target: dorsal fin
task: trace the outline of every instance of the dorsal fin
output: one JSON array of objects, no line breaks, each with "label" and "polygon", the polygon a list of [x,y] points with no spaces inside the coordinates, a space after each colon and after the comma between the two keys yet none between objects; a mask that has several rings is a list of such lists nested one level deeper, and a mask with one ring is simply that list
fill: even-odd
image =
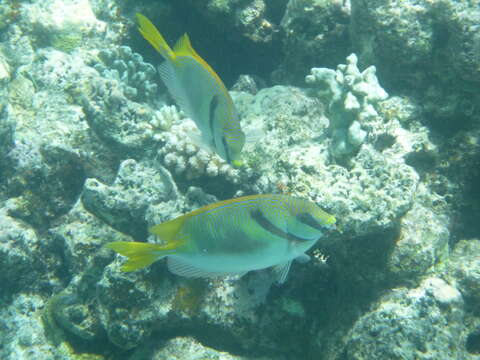
[{"label": "dorsal fin", "polygon": [[167,244],[177,242],[180,240],[177,236],[180,230],[188,215],[184,215],[169,221],[153,226],[149,228],[149,232],[153,234],[158,236],[161,240],[167,243]]},{"label": "dorsal fin", "polygon": [[216,82],[220,88],[223,94],[232,107],[233,103],[227,90],[221,79],[219,77],[206,61],[194,50],[191,44],[188,34],[185,33],[182,37],[178,40],[173,48],[173,52],[175,56],[184,57],[190,57],[194,59],[206,70],[213,76]]},{"label": "dorsal fin", "polygon": [[185,33],[176,43],[174,46],[173,50],[175,54],[175,55],[184,56],[191,56],[195,58],[201,58],[193,48],[190,41],[188,34]]}]

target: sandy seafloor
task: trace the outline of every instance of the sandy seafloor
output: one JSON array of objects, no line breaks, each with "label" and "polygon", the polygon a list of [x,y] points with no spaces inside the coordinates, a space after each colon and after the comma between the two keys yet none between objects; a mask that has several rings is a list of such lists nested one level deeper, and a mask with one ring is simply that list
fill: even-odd
[{"label": "sandy seafloor", "polygon": [[[358,360],[363,359],[480,360],[480,4],[479,0],[168,0],[156,1],[83,0],[0,0],[0,359],[129,359]],[[285,284],[278,286],[270,269],[250,273],[241,278],[191,279],[170,274],[163,260],[141,271],[126,273],[119,271],[124,259],[103,247],[108,241],[154,241],[147,228],[210,203],[242,195],[280,193],[310,199],[337,218],[337,230],[317,241],[308,263],[294,263]],[[186,31],[198,53],[215,69],[230,91],[246,134],[255,134],[242,151],[244,166],[236,169],[212,152],[197,146],[188,134],[196,131],[194,123],[176,106],[155,70],[162,60],[136,30],[136,12],[146,14],[172,44]]]}]

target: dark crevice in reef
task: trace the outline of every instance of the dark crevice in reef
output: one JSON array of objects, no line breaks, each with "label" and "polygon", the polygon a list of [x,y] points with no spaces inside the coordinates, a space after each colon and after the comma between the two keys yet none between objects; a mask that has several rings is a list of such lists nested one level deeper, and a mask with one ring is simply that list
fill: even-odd
[{"label": "dark crevice in reef", "polygon": [[474,331],[467,336],[466,345],[466,350],[471,354],[480,354],[480,327]]},{"label": "dark crevice in reef", "polygon": [[[178,21],[165,23],[165,15],[159,18],[158,13],[147,14],[152,22],[156,25],[171,47],[186,32],[189,36],[193,47],[206,62],[214,69],[225,84],[227,88],[231,88],[241,74],[255,75],[267,81],[270,74],[280,64],[282,57],[280,38],[276,36],[270,42],[254,42],[228,26],[229,24],[222,25],[206,18],[199,7],[191,4],[191,0],[178,0],[171,4],[173,8],[170,17]],[[131,26],[129,34],[129,40],[126,45],[131,46],[134,51],[140,53],[149,62],[156,66],[162,63],[163,59],[139,34],[136,26]],[[279,19],[278,6],[268,11],[266,15],[274,20]]]}]

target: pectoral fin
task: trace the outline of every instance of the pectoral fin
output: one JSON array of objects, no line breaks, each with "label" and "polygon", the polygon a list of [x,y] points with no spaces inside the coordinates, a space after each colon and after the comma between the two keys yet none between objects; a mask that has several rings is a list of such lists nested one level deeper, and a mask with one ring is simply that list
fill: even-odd
[{"label": "pectoral fin", "polygon": [[291,266],[292,261],[288,261],[288,262],[277,265],[273,268],[274,271],[277,276],[277,280],[276,280],[278,284],[282,284],[284,283],[286,279]]},{"label": "pectoral fin", "polygon": [[310,257],[310,256],[306,254],[303,254],[299,256],[294,259],[295,261],[304,264],[302,263],[306,263],[309,262],[311,258]]}]

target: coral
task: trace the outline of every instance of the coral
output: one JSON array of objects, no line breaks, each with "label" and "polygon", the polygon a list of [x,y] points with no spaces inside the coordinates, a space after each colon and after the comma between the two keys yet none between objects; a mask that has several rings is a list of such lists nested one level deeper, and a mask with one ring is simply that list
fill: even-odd
[{"label": "coral", "polygon": [[[2,86],[0,90],[0,168],[4,162],[5,163],[6,156],[13,146],[14,144],[14,139],[15,123],[10,116],[9,111],[9,105],[7,101],[7,86]],[[4,60],[0,51],[0,84],[8,83],[10,77],[8,64]]]},{"label": "coral", "polygon": [[266,7],[264,0],[253,0],[246,6],[236,11],[236,21],[244,35],[254,42],[271,42],[275,28],[275,26],[265,17]]},{"label": "coral", "polygon": [[155,111],[155,115],[150,124],[152,128],[152,132],[153,134],[154,140],[161,141],[162,139],[160,133],[163,131],[167,131],[171,129],[172,124],[176,123],[180,121],[180,115],[175,106],[163,105],[159,110]]},{"label": "coral", "polygon": [[[20,218],[27,222],[40,228],[44,228],[55,218],[66,213],[75,203],[83,185],[84,178],[84,174],[78,158],[75,154],[63,148],[50,145],[45,145],[40,148],[41,160],[40,168],[26,169],[14,179],[22,189],[22,195],[10,199],[7,206],[10,215]],[[32,186],[33,190],[28,187]]]},{"label": "coral", "polygon": [[15,10],[14,10],[12,5],[10,4],[5,3],[0,5],[0,31],[4,31],[12,21],[15,16]]},{"label": "coral", "polygon": [[[101,172],[103,177],[112,166],[112,159],[92,149],[100,150],[102,146],[88,135],[88,126],[85,121],[85,116],[79,107],[69,103],[67,90],[74,84],[78,84],[78,78],[88,79],[92,73],[82,60],[77,57],[54,50],[44,50],[36,61],[18,73],[9,86],[9,104],[7,110],[9,122],[15,122],[15,145],[2,160],[8,179],[6,183],[6,193],[12,198],[9,205],[11,214],[41,228],[47,227],[51,221],[69,210],[77,200],[78,190],[82,188],[86,169],[88,174],[97,174]],[[95,164],[102,164],[101,171],[91,166]],[[9,146],[7,141],[3,146]]]},{"label": "coral", "polygon": [[232,87],[231,91],[238,92],[245,92],[254,95],[259,91],[261,87],[265,87],[265,84],[260,78],[248,75],[240,75],[238,79]]},{"label": "coral", "polygon": [[[395,247],[389,257],[387,267],[390,272],[392,272],[396,280],[411,281],[422,276],[430,270],[438,263],[444,261],[448,258],[449,254],[448,239],[449,241],[448,217],[437,214],[431,207],[417,202],[402,218],[400,222],[400,229]],[[443,200],[438,196],[436,196],[436,201],[440,202]],[[422,219],[421,223],[417,219]]]},{"label": "coral", "polygon": [[166,276],[149,278],[141,275],[145,272],[125,273],[119,271],[120,262],[115,262],[105,268],[102,278],[97,284],[97,307],[100,318],[110,341],[121,349],[131,349],[148,339],[154,327],[161,328],[165,331],[172,327],[170,321],[171,304],[175,294],[174,286]]},{"label": "coral", "polygon": [[480,254],[480,241],[477,239],[472,239],[468,240],[461,240],[456,244],[451,256],[449,266],[449,278],[453,280],[458,288],[461,292],[467,304],[476,312],[480,311],[480,265],[478,261],[478,254]]},{"label": "coral", "polygon": [[[430,1],[422,1],[417,4],[411,1],[396,1],[388,2],[371,2],[367,4],[361,4],[357,2],[352,2],[352,40],[360,49],[359,56],[368,63],[374,63],[380,65],[384,69],[388,70],[388,75],[404,81],[404,77],[410,77],[413,83],[416,76],[423,76],[422,71],[424,67],[431,63],[431,56],[435,41],[435,20],[436,16],[425,17],[427,13],[433,15],[435,6]],[[443,0],[438,3],[447,3]],[[438,9],[443,8],[439,5]]]},{"label": "coral", "polygon": [[[61,332],[54,324],[54,320],[51,313],[52,305],[58,300],[55,297],[48,302],[40,296],[29,293],[22,293],[15,297],[12,303],[0,308],[0,357],[5,360],[26,359],[32,358],[41,360],[56,359],[83,360],[102,360],[106,358],[102,355],[83,352],[76,352],[69,343],[65,341]],[[56,338],[54,344],[49,343]]]},{"label": "coral", "polygon": [[[10,80],[11,76],[10,71],[11,73],[10,67],[3,53],[0,48],[0,84],[7,84]],[[2,87],[2,91],[6,91],[6,87]]]},{"label": "coral", "polygon": [[298,301],[294,299],[285,297],[280,300],[281,305],[279,307],[285,312],[293,316],[296,316],[301,318],[306,316],[306,312],[302,304]]},{"label": "coral", "polygon": [[64,33],[57,33],[52,35],[51,44],[55,49],[66,52],[71,52],[77,48],[82,42],[83,38],[81,34],[74,32],[67,31]]},{"label": "coral", "polygon": [[46,337],[52,345],[57,346],[61,344],[65,339],[65,332],[63,328],[58,325],[55,314],[56,309],[60,306],[62,302],[69,300],[68,295],[62,292],[55,295],[50,298],[45,306],[44,310],[42,314],[42,319],[45,335]]},{"label": "coral", "polygon": [[173,107],[166,106],[159,95],[155,77],[156,72],[153,66],[145,62],[139,54],[135,53],[127,45],[116,48],[108,48],[101,51],[97,58],[93,59],[92,64],[97,73],[89,78],[88,89],[77,87],[76,93],[79,95],[76,101],[81,104],[85,112],[88,123],[98,136],[109,146],[121,152],[123,158],[140,156],[147,151],[154,151],[159,139],[159,132],[168,130],[173,122],[177,120],[179,116]]},{"label": "coral", "polygon": [[31,291],[43,287],[47,288],[58,286],[58,280],[55,280],[53,275],[45,275],[60,264],[57,254],[53,254],[48,251],[51,244],[48,238],[42,237],[36,234],[35,229],[16,219],[8,216],[6,209],[4,207],[0,209],[0,280],[2,283],[2,295],[7,296],[15,293],[19,291]]},{"label": "coral", "polygon": [[157,154],[163,165],[173,173],[178,178],[184,178],[188,180],[192,180],[204,178],[214,178],[219,177],[230,183],[236,184],[240,181],[239,171],[227,163],[200,141],[191,139],[196,138],[200,139],[200,134],[194,123],[191,120],[183,118],[174,105],[170,106],[164,105],[158,110],[153,112],[152,117],[148,124],[149,128],[147,133],[156,144],[159,144]]},{"label": "coral", "polygon": [[31,108],[33,98],[35,91],[34,87],[33,82],[24,76],[20,74],[15,77],[9,86],[8,97],[9,102],[14,106],[18,105],[19,106],[27,109]]},{"label": "coral", "polygon": [[[109,262],[111,257],[111,253],[102,248],[103,244],[110,241],[127,241],[129,238],[125,235],[115,230],[87,211],[80,200],[79,200],[71,210],[62,219],[63,221],[54,227],[48,230],[54,242],[62,245],[62,256],[66,265],[72,274],[82,274],[96,268],[101,269],[103,262]],[[82,283],[80,282],[74,287],[80,287]],[[85,276],[92,277],[91,273]],[[105,258],[105,253],[110,255]],[[92,283],[89,288],[93,288]]]},{"label": "coral", "polygon": [[111,226],[118,230],[131,235],[137,239],[143,239],[147,236],[146,229],[145,214],[149,205],[175,200],[179,197],[176,187],[168,171],[157,165],[149,163],[138,163],[132,159],[122,161],[117,177],[112,185],[103,184],[95,179],[87,179],[82,195],[82,201],[86,209]]},{"label": "coral", "polygon": [[[392,290],[380,299],[371,310],[358,319],[348,334],[343,351],[344,359],[370,359],[403,358],[430,359],[433,357],[437,359],[467,358],[467,354],[462,344],[462,338],[464,331],[463,317],[464,319],[463,300],[459,291],[441,279],[433,277],[425,279],[419,287],[412,289],[400,288]],[[418,339],[430,339],[427,341],[418,341]],[[392,329],[392,321],[396,326]]]},{"label": "coral", "polygon": [[193,1],[192,5],[196,7],[206,7],[208,11],[203,11],[204,15],[216,26],[225,26],[229,28],[233,28],[236,32],[247,38],[253,42],[268,43],[272,42],[277,26],[268,18],[267,13],[277,6],[275,3],[267,2],[263,0],[250,0],[246,1],[226,0],[206,0],[204,1]]},{"label": "coral", "polygon": [[313,68],[310,75],[306,76],[306,82],[311,85],[319,86],[318,96],[327,99],[329,112],[330,123],[329,127],[332,139],[330,150],[333,157],[338,160],[347,159],[356,153],[367,137],[366,127],[368,123],[379,116],[374,106],[379,102],[386,99],[388,95],[379,84],[375,74],[376,70],[373,65],[361,72],[357,66],[357,58],[355,54],[351,54],[347,59],[347,64],[338,65],[337,71],[325,68]]},{"label": "coral", "polygon": [[[408,94],[416,93],[428,113],[427,119],[432,127],[440,130],[447,136],[468,124],[468,120],[479,116],[480,109],[474,105],[479,103],[479,96],[476,90],[480,81],[480,73],[479,38],[476,29],[480,16],[480,12],[475,3],[444,0],[434,2],[428,1],[406,1],[357,3],[352,1],[352,40],[356,44],[360,58],[369,63],[375,63],[384,76],[382,82],[392,88],[401,89]],[[457,118],[465,119],[459,122],[451,120]]]},{"label": "coral", "polygon": [[[177,337],[169,340],[159,346],[156,344],[148,344],[148,346],[154,346],[154,350],[152,359],[158,360],[162,359],[181,360],[215,360],[219,359],[226,360],[240,360],[245,359],[245,357],[232,355],[226,352],[215,350],[214,348],[210,348],[204,345],[192,337]],[[248,357],[249,360],[270,360],[267,358],[256,359],[256,358]]]},{"label": "coral", "polygon": [[158,154],[163,161],[163,164],[176,175],[184,177],[188,180],[204,177],[213,178],[219,175],[232,183],[238,183],[239,179],[238,170],[234,168],[209,149],[202,149],[191,141],[188,134],[194,132],[199,133],[191,121],[185,121],[181,123],[172,125],[169,132],[158,135],[158,139],[165,144],[159,149]]},{"label": "coral", "polygon": [[[173,2],[116,2],[112,0],[4,1],[0,6],[0,220],[0,359],[192,358],[196,357],[236,359],[231,353],[280,359],[438,358],[474,359],[478,352],[478,209],[477,193],[479,141],[478,116],[478,10],[475,1],[353,1],[351,14],[348,1],[264,0],[188,0]],[[211,203],[242,194],[285,193],[313,200],[338,218],[338,229],[321,237],[308,263],[292,266],[288,281],[281,287],[274,286],[275,274],[269,270],[254,271],[242,277],[192,280],[169,273],[163,259],[140,271],[125,274],[119,270],[125,259],[102,246],[109,241],[159,241],[147,228]],[[169,41],[182,30],[195,35],[198,49],[228,84],[233,80],[223,73],[244,72],[231,92],[248,139],[242,154],[244,166],[235,169],[196,142],[196,126],[173,105],[166,105],[167,93],[157,81],[155,68],[131,49],[139,49],[133,14],[137,11],[155,15]],[[300,73],[313,66],[309,89],[290,86],[266,86],[270,71],[280,64],[274,75],[274,83],[299,83]],[[352,45],[360,56],[331,71]],[[376,64],[380,81],[398,95],[387,98],[372,66],[361,72],[364,64]],[[185,26],[176,16],[187,8],[197,20]],[[354,42],[348,42],[348,26]]]},{"label": "coral", "polygon": [[[478,34],[477,27],[480,16],[480,11],[475,3],[460,3],[443,1],[432,11],[437,11],[440,21],[450,36],[447,41],[446,48],[444,53],[447,57],[446,61],[450,64],[454,72],[451,76],[458,76],[458,85],[465,89],[469,89],[474,90],[480,81],[480,38]],[[439,74],[444,74],[445,67],[438,68]]]},{"label": "coral", "polygon": [[156,116],[155,112],[146,104],[142,104],[128,100],[124,94],[122,89],[122,85],[116,80],[110,80],[100,77],[96,77],[91,80],[92,91],[91,96],[81,95],[80,102],[84,110],[89,125],[101,140],[108,146],[121,153],[123,158],[133,156],[139,156],[153,147],[155,143],[152,138],[151,126],[150,124],[155,122]]},{"label": "coral", "polygon": [[46,2],[35,2],[27,6],[26,20],[32,28],[32,36],[37,38],[39,43],[47,46],[51,46],[62,51],[70,52],[77,48],[81,45],[85,46],[87,38],[101,37],[105,32],[106,24],[98,20],[93,13],[91,5],[89,1],[83,0],[76,1],[70,0],[65,1],[53,0]]},{"label": "coral", "polygon": [[206,283],[202,280],[195,279],[191,280],[187,279],[178,285],[176,290],[176,294],[172,304],[172,308],[180,313],[184,313],[190,316],[197,314],[200,309],[204,294],[206,290]]},{"label": "coral", "polygon": [[299,0],[289,0],[280,23],[284,35],[280,37],[282,49],[284,54],[280,66],[274,71],[273,76],[279,82],[287,81],[291,83],[302,84],[305,70],[321,64],[326,67],[333,67],[343,60],[351,45],[349,37],[350,2],[341,0],[325,1]]},{"label": "coral", "polygon": [[101,340],[104,333],[100,323],[97,318],[90,313],[89,304],[83,304],[81,299],[75,294],[64,291],[54,295],[48,302],[45,309],[44,318],[44,322],[49,332],[50,341],[57,346],[62,342],[67,341],[66,332],[70,333],[83,340],[90,341]]},{"label": "coral", "polygon": [[144,62],[141,55],[132,51],[131,47],[125,46],[121,46],[101,50],[99,54],[99,61],[93,66],[104,78],[117,81],[120,88],[123,93],[128,99],[141,102],[147,102],[153,105],[158,105],[159,98],[156,74],[156,70],[151,64]]},{"label": "coral", "polygon": [[[337,215],[345,230],[360,236],[394,227],[397,219],[408,211],[412,205],[419,179],[412,167],[406,165],[403,158],[410,150],[396,145],[395,141],[382,151],[391,151],[388,157],[367,141],[358,151],[357,156],[353,158],[350,169],[331,163],[328,156],[331,145],[326,139],[328,120],[323,113],[323,106],[318,100],[308,95],[307,91],[288,87],[276,86],[271,88],[263,89],[248,101],[242,101],[238,107],[246,127],[254,123],[265,131],[264,137],[251,148],[247,147],[244,156],[247,167],[240,172],[241,180],[239,188],[246,193],[257,193],[278,192],[278,184],[288,192],[300,196],[310,198]],[[375,135],[367,140],[374,142],[380,134],[393,133],[393,140],[398,136],[394,133],[401,127],[398,120],[388,128],[380,118],[368,124]],[[404,137],[416,145],[419,140],[405,131]]]},{"label": "coral", "polygon": [[54,347],[48,343],[45,337],[43,325],[41,318],[41,310],[45,303],[44,299],[40,296],[35,294],[26,293],[17,295],[12,303],[3,305],[0,309],[0,358],[7,360],[34,358],[41,360],[51,359],[55,357],[56,351]]}]

